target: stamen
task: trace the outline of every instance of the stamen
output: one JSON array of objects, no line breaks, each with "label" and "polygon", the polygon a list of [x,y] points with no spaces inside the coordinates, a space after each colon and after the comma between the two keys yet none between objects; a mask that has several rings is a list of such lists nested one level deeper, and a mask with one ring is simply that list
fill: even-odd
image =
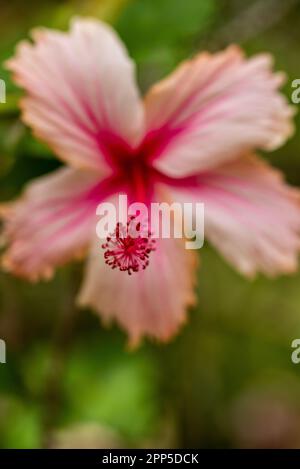
[{"label": "stamen", "polygon": [[144,269],[149,265],[149,256],[152,251],[155,251],[155,240],[151,237],[151,233],[140,221],[136,221],[137,215],[131,215],[128,220],[126,226],[119,222],[117,223],[115,231],[111,235],[106,238],[106,242],[101,247],[106,250],[104,253],[105,263],[113,269],[117,268],[121,271],[127,271],[129,275]]}]

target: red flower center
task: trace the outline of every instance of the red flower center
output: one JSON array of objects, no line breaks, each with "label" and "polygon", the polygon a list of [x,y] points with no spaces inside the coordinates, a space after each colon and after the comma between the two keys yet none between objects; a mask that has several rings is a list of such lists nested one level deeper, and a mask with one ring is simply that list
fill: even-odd
[{"label": "red flower center", "polygon": [[137,272],[146,268],[149,264],[149,256],[151,252],[155,250],[155,240],[151,236],[151,232],[136,220],[137,215],[131,215],[128,220],[126,226],[119,222],[117,223],[115,231],[111,235],[106,238],[106,242],[101,247],[106,250],[104,253],[105,263],[113,269],[117,268],[121,271],[127,271],[130,276],[133,272]]}]

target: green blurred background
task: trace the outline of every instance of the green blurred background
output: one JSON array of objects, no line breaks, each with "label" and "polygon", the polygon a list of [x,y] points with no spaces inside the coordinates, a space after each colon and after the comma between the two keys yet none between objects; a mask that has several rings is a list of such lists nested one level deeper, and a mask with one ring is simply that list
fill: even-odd
[{"label": "green blurred background", "polygon": [[[7,342],[7,364],[0,364],[0,448],[80,447],[300,447],[300,366],[291,363],[291,341],[300,337],[300,274],[271,281],[260,277],[251,283],[238,275],[206,244],[202,250],[197,291],[199,300],[198,307],[190,311],[188,324],[170,344],[163,346],[147,342],[135,352],[128,351],[126,337],[118,328],[103,329],[93,312],[76,310],[73,298],[80,284],[82,265],[74,264],[59,270],[51,282],[32,285],[5,274],[0,274],[0,338]],[[43,25],[65,29],[72,15],[92,15],[113,23],[137,63],[139,85],[143,91],[174,68],[181,60],[201,49],[217,50],[233,42],[242,45],[249,54],[267,50],[274,54],[277,69],[285,70],[290,78],[285,89],[289,100],[292,92],[291,82],[300,76],[300,0],[141,0],[31,1],[12,0],[1,3],[0,26],[0,62],[12,55],[16,43],[25,37],[33,26]],[[1,67],[0,77],[7,81],[7,103],[0,106],[0,199],[6,200],[18,195],[26,182],[37,176],[54,170],[59,164],[48,149],[34,139],[20,121],[17,105],[20,92],[12,83],[7,73]],[[300,185],[300,141],[298,132],[286,146],[268,157],[274,165],[282,169],[291,183]]]}]

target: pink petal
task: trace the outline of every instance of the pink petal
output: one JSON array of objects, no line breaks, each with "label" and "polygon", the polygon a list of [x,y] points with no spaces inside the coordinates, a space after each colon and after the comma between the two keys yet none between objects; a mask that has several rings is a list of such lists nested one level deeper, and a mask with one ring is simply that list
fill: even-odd
[{"label": "pink petal", "polygon": [[224,165],[208,174],[199,176],[193,189],[174,188],[173,198],[182,202],[204,202],[205,212],[205,234],[209,240],[237,270],[246,275],[253,276],[258,270],[270,276],[277,274],[294,272],[298,266],[298,253],[300,246],[300,201],[299,192],[285,184],[280,173],[271,168],[264,161],[252,156]]},{"label": "pink petal", "polygon": [[215,167],[220,164],[256,148],[271,150],[280,146],[293,131],[291,120],[293,113],[286,100],[277,90],[285,78],[280,74],[274,74],[271,69],[272,63],[270,56],[263,54],[247,60],[238,47],[232,46],[223,52],[216,54],[202,53],[192,60],[184,63],[169,77],[156,85],[150,90],[145,101],[148,133],[160,132],[165,138],[169,135],[168,143],[155,163],[156,167],[167,174],[176,177],[186,176]]},{"label": "pink petal", "polygon": [[25,40],[18,46],[16,56],[7,63],[7,67],[13,72],[16,83],[25,89],[27,94],[22,103],[23,117],[26,123],[33,128],[35,135],[49,144],[53,151],[64,160],[76,166],[95,167],[109,170],[105,158],[105,135],[110,134],[116,135],[131,144],[139,140],[143,127],[143,109],[134,78],[134,67],[123,45],[111,28],[97,20],[74,20],[69,34],[45,29],[33,31],[34,45]]},{"label": "pink petal", "polygon": [[96,207],[101,194],[105,189],[99,181],[99,174],[71,169],[62,168],[52,174],[40,178],[29,185],[23,196],[15,202],[2,207],[2,214],[5,220],[4,236],[8,244],[8,248],[4,255],[3,260],[4,267],[17,275],[28,278],[34,281],[42,277],[47,278],[51,276],[55,266],[60,265],[74,257],[80,256],[87,248],[95,232],[96,221],[95,216]]},{"label": "pink petal", "polygon": [[144,334],[159,340],[168,340],[175,334],[186,318],[186,308],[195,301],[193,290],[195,259],[194,254],[185,250],[183,240],[173,239],[157,240],[157,250],[151,253],[149,265],[146,269],[130,275],[117,269],[113,270],[105,264],[100,240],[96,241],[87,266],[86,275],[78,300],[81,306],[90,306],[98,312],[106,323],[114,319],[129,333],[131,345],[136,345]]}]

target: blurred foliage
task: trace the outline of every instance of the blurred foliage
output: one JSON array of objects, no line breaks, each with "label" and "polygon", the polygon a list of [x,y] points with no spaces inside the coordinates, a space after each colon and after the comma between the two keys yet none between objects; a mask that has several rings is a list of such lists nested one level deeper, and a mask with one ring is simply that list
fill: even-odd
[{"label": "blurred foliage", "polygon": [[217,10],[215,0],[207,0],[182,2],[182,0],[134,0],[123,11],[116,22],[116,27],[121,36],[125,41],[131,54],[138,66],[138,76],[143,89],[172,70],[177,63],[190,55],[194,45],[193,42],[201,30],[203,33],[208,27]]},{"label": "blurred foliage", "polygon": [[[258,446],[300,446],[299,370],[290,360],[291,342],[300,332],[300,275],[273,280],[262,278],[249,282],[234,272],[206,245],[201,253],[198,289],[199,306],[190,312],[190,322],[168,346],[146,344],[136,352],[128,352],[124,335],[114,327],[108,331],[102,328],[94,315],[75,310],[74,299],[81,277],[81,265],[60,268],[54,279],[46,284],[30,285],[4,274],[0,274],[0,337],[7,341],[8,350],[7,365],[0,365],[0,446],[8,448],[98,445],[215,447]],[[181,60],[202,49],[214,50],[231,42],[239,42],[250,54],[267,50],[275,56],[276,68],[286,71],[289,77],[285,90],[290,97],[290,81],[300,76],[298,49],[300,37],[300,1],[273,1],[266,18],[253,17],[252,8],[263,5],[262,0],[142,0],[31,1],[12,0],[1,5],[0,62],[11,56],[17,42],[26,37],[32,27],[42,25],[66,29],[70,17],[77,15],[93,15],[111,22],[117,29],[137,64],[138,80],[143,91],[171,70]],[[20,121],[17,103],[21,93],[12,82],[7,72],[1,68],[0,75],[7,83],[7,103],[0,106],[0,199],[5,200],[18,195],[26,182],[39,175],[52,171],[60,164],[45,145],[36,141]],[[297,134],[288,144],[271,156],[272,162],[285,171],[290,182],[300,185],[299,139]],[[290,7],[280,11],[284,3]]]},{"label": "blurred foliage", "polygon": [[87,349],[85,341],[71,353],[66,368],[66,373],[64,387],[64,394],[66,398],[66,405],[64,412],[63,421],[69,422],[74,420],[91,422],[98,421],[118,430],[122,435],[133,442],[150,434],[154,427],[159,415],[157,403],[156,376],[153,364],[144,352],[137,354],[123,354],[122,349],[118,351],[118,344],[108,338],[100,346],[98,334]]}]

